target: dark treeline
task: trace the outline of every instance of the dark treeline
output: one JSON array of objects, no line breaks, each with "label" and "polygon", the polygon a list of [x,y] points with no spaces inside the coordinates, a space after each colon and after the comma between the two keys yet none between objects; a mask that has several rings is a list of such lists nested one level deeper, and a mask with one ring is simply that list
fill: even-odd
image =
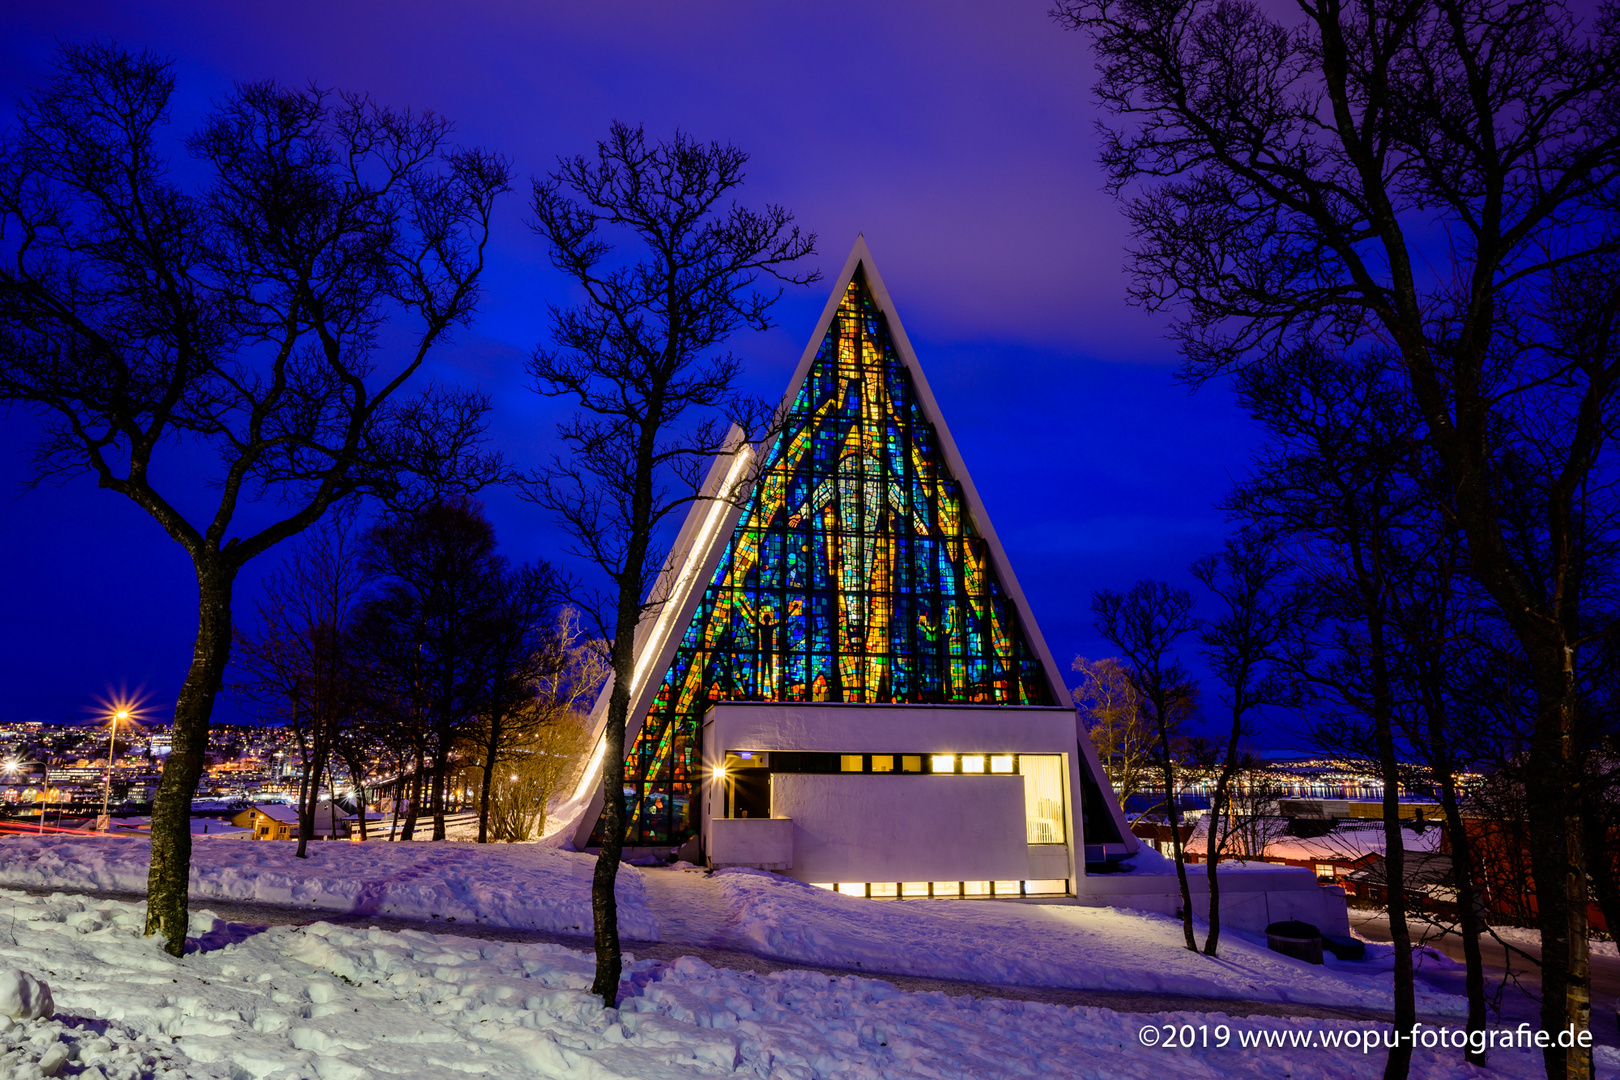
[{"label": "dark treeline", "polygon": [[[1102,133],[1101,158],[1132,225],[1133,298],[1172,313],[1189,383],[1229,378],[1268,438],[1253,472],[1227,502],[1231,516],[1299,569],[1287,581],[1311,594],[1284,659],[1322,746],[1363,761],[1384,780],[1386,880],[1396,956],[1396,1029],[1413,1019],[1409,880],[1416,872],[1396,817],[1400,786],[1433,793],[1448,823],[1469,972],[1470,1029],[1486,1022],[1477,943],[1483,924],[1479,875],[1502,865],[1525,865],[1526,910],[1541,933],[1542,1028],[1551,1032],[1590,1028],[1589,912],[1613,882],[1613,644],[1616,631],[1616,424],[1620,417],[1620,123],[1620,21],[1612,7],[1581,13],[1545,0],[1440,0],[1425,4],[1346,3],[1277,8],[1212,0],[1063,1],[1054,17],[1088,37],[1098,61],[1097,95],[1114,125]],[[1544,1051],[1548,1076],[1591,1076],[1591,1051],[1555,1045]],[[1407,1039],[1390,1051],[1385,1076],[1406,1076],[1412,1047]]]},{"label": "dark treeline", "polygon": [[393,794],[392,837],[410,841],[426,816],[433,840],[445,839],[445,814],[469,774],[477,781],[478,841],[531,839],[543,822],[545,805],[577,765],[584,731],[577,709],[601,684],[599,649],[581,639],[576,620],[559,602],[562,583],[547,562],[514,565],[497,551],[494,528],[471,498],[458,496],[391,510],[363,531],[350,514],[329,518],[296,545],[282,569],[269,578],[254,620],[237,631],[235,689],[260,706],[262,719],[289,724],[300,752],[299,855],[314,834],[321,790],[336,804],[342,770],[364,836],[366,802],[386,791]]}]

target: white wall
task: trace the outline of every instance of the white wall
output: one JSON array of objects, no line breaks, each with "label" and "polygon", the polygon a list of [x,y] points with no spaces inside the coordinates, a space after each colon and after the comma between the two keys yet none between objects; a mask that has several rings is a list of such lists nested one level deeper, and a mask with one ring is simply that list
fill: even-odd
[{"label": "white wall", "polygon": [[793,877],[815,882],[962,881],[1074,878],[1079,819],[1074,709],[1061,708],[725,702],[712,705],[705,719],[702,807],[705,851],[713,850],[712,820],[723,817],[722,787],[713,775],[728,751],[961,754],[1034,753],[1062,755],[1065,765],[1066,844],[1033,848],[1028,846],[1021,775],[772,774],[772,817],[794,819]]},{"label": "white wall", "polygon": [[1024,878],[1028,871],[1022,777],[1002,775],[967,776],[775,774],[772,779],[772,817],[792,818],[794,857],[790,876],[816,882],[1004,880]]},{"label": "white wall", "polygon": [[[1349,934],[1346,899],[1342,888],[1320,885],[1310,870],[1294,867],[1227,867],[1224,863],[1219,873],[1220,907],[1223,925],[1259,931],[1272,922],[1295,918],[1316,925],[1323,933]],[[1083,905],[1130,908],[1174,915],[1182,908],[1179,887],[1175,873],[1088,875],[1080,880],[1079,902]],[[1208,911],[1208,890],[1205,866],[1187,866],[1189,888],[1196,918],[1206,919]]]}]

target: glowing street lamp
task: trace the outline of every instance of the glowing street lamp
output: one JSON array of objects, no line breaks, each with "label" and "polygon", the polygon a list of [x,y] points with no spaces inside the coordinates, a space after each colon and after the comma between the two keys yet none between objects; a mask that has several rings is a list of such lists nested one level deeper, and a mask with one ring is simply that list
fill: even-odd
[{"label": "glowing street lamp", "polygon": [[116,698],[109,708],[109,747],[104,786],[104,794],[103,805],[98,825],[99,830],[105,832],[110,831],[110,785],[116,745],[116,734],[118,726],[121,722],[127,724],[135,718],[135,704]]}]

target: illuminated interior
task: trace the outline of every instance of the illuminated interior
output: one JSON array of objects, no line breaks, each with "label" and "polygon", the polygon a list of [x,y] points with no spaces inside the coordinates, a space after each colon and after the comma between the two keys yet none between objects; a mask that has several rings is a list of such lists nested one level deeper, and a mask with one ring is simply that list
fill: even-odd
[{"label": "illuminated interior", "polygon": [[[860,274],[850,285],[762,467],[763,471],[666,672],[626,764],[627,843],[680,842],[695,834],[700,720],[709,703],[722,700],[1051,705],[1047,682],[941,452],[935,429],[923,416],[910,378]],[[909,758],[888,767],[908,772]]]}]

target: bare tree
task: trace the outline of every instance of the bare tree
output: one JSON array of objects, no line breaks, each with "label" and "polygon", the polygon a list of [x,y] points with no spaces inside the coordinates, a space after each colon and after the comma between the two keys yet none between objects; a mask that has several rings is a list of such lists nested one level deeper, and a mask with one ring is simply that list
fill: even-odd
[{"label": "bare tree", "polygon": [[[1620,132],[1612,118],[1620,81],[1620,16],[1603,6],[1586,26],[1558,0],[1442,0],[1391,4],[1371,0],[1274,6],[1216,0],[1058,0],[1059,21],[1089,33],[1102,72],[1096,94],[1127,126],[1104,134],[1102,157],[1116,190],[1136,187],[1126,209],[1134,228],[1135,299],[1151,307],[1179,305],[1178,333],[1194,380],[1315,345],[1338,351],[1389,349],[1435,456],[1476,577],[1531,665],[1539,711],[1526,771],[1544,956],[1548,957],[1543,1028],[1589,1027],[1584,832],[1580,821],[1578,652],[1591,638],[1574,583],[1590,500],[1614,501],[1590,482],[1613,453],[1620,361],[1614,342],[1614,253],[1620,249]],[[1561,348],[1547,300],[1591,294],[1570,279],[1607,287],[1593,305],[1595,332],[1576,350]],[[1529,548],[1518,542],[1500,501],[1520,474],[1543,492]],[[1553,1046],[1544,1051],[1548,1076],[1590,1076],[1591,1053]]]},{"label": "bare tree", "polygon": [[480,610],[479,649],[483,659],[474,670],[482,680],[482,708],[474,715],[466,739],[470,762],[479,773],[479,807],[477,843],[488,843],[491,803],[498,763],[509,754],[512,745],[532,737],[568,707],[541,698],[541,682],[554,686],[557,672],[566,664],[566,643],[557,632],[565,627],[553,617],[560,582],[543,562],[492,575],[494,591]]},{"label": "bare tree", "polygon": [[391,516],[373,528],[366,538],[366,561],[378,585],[352,621],[357,651],[364,656],[377,705],[393,713],[393,722],[410,731],[415,755],[411,810],[406,823],[407,838],[413,831],[424,782],[433,823],[432,840],[443,840],[455,747],[489,711],[493,695],[507,695],[499,706],[506,710],[530,663],[529,646],[540,647],[536,629],[547,624],[553,584],[548,568],[530,568],[525,579],[515,583],[507,560],[497,553],[494,530],[477,503],[464,495]]},{"label": "bare tree", "polygon": [[[593,882],[593,915],[597,968],[592,990],[611,1005],[617,1000],[621,963],[614,886],[625,836],[624,745],[638,624],[665,599],[648,595],[660,564],[655,539],[668,520],[700,497],[700,470],[719,453],[742,453],[769,413],[737,390],[742,361],[719,348],[739,328],[768,329],[770,309],[782,292],[756,289],[762,276],[797,285],[817,280],[816,273],[794,275],[786,267],[814,253],[814,236],[801,233],[787,210],[770,204],[760,213],[726,201],[743,182],[746,155],[734,147],[699,143],[678,132],[670,142],[649,146],[641,129],[615,123],[593,158],[565,158],[548,177],[533,184],[534,229],[549,242],[553,264],[584,292],[581,305],[551,311],[553,349],[537,349],[529,367],[539,393],[576,399],[581,410],[558,431],[569,452],[533,474],[527,496],[553,512],[576,541],[572,551],[607,578],[607,590],[581,599],[609,643],[613,676],[605,729],[603,841]],[[628,239],[639,250],[634,258],[614,257],[613,233]],[[743,430],[742,441],[727,435],[729,424]]]},{"label": "bare tree", "polygon": [[1201,627],[1200,638],[1207,661],[1224,688],[1223,701],[1228,717],[1228,734],[1213,788],[1206,858],[1209,895],[1208,931],[1203,952],[1216,956],[1220,932],[1218,866],[1221,841],[1220,830],[1233,777],[1246,765],[1239,744],[1252,733],[1252,718],[1257,709],[1294,704],[1298,698],[1295,682],[1287,677],[1284,656],[1308,607],[1302,590],[1288,580],[1294,566],[1258,532],[1245,531],[1227,541],[1219,553],[1203,556],[1193,564],[1192,573],[1219,601],[1218,614]]},{"label": "bare tree", "polygon": [[1158,750],[1173,853],[1182,900],[1182,916],[1186,947],[1191,951],[1198,951],[1193,929],[1193,908],[1180,832],[1179,795],[1172,752],[1172,738],[1179,719],[1190,712],[1197,690],[1188,672],[1172,652],[1176,639],[1199,628],[1199,620],[1192,615],[1193,599],[1191,592],[1162,582],[1142,580],[1124,594],[1104,589],[1093,592],[1092,605],[1097,631],[1123,653],[1125,670],[1141,707],[1159,732]]},{"label": "bare tree", "polygon": [[[154,805],[147,933],[164,933],[170,953],[182,955],[187,922],[190,802],[203,768],[211,713],[231,653],[233,584],[246,563],[316,522],[329,508],[360,493],[387,489],[435,432],[432,409],[409,410],[401,396],[435,346],[475,307],[493,199],[508,187],[508,166],[488,152],[450,149],[446,120],[388,110],[361,96],[256,83],[232,90],[184,145],[198,161],[196,186],[184,187],[160,146],[175,78],[170,63],[107,45],[65,45],[52,80],[21,102],[0,153],[0,401],[24,406],[43,420],[34,476],[59,480],[84,472],[145,510],[188,554],[197,579],[199,626],[190,666],[174,707],[173,744]],[[239,510],[257,506],[244,526]]]},{"label": "bare tree", "polygon": [[293,732],[300,758],[298,858],[307,857],[307,844],[313,836],[321,782],[342,729],[355,712],[359,696],[355,666],[348,637],[348,623],[360,603],[367,584],[359,543],[350,518],[339,514],[310,529],[289,554],[281,569],[265,578],[264,598],[255,604],[256,626],[236,629],[234,663],[240,674],[234,688],[270,710],[270,717],[285,716]]},{"label": "bare tree", "polygon": [[[1326,713],[1311,734],[1325,749],[1374,763],[1383,783],[1385,861],[1391,934],[1395,949],[1395,1029],[1408,1032],[1416,1017],[1399,793],[1409,773],[1407,747],[1401,738],[1394,672],[1400,663],[1402,642],[1392,620],[1399,584],[1411,566],[1407,544],[1414,528],[1422,528],[1428,503],[1411,481],[1410,463],[1419,449],[1411,409],[1390,376],[1386,357],[1371,353],[1352,361],[1304,348],[1265,367],[1246,369],[1238,378],[1239,400],[1269,434],[1248,480],[1236,486],[1226,501],[1229,513],[1293,547],[1307,576],[1315,614],[1302,628],[1313,637],[1294,670]],[[1408,1039],[1389,1048],[1385,1077],[1406,1076],[1413,1047]]]},{"label": "bare tree", "polygon": [[1157,734],[1145,716],[1127,674],[1116,657],[1093,661],[1077,655],[1070,667],[1082,676],[1081,684],[1070,691],[1109,780],[1122,806],[1149,782],[1156,756]]},{"label": "bare tree", "polygon": [[535,695],[527,706],[534,714],[533,722],[521,725],[497,758],[491,801],[491,838],[518,842],[544,833],[550,803],[576,783],[586,761],[589,734],[586,711],[599,694],[609,674],[607,651],[600,640],[591,640],[580,630],[578,610],[569,605],[560,611],[553,632],[561,662],[546,666],[535,680]]}]

